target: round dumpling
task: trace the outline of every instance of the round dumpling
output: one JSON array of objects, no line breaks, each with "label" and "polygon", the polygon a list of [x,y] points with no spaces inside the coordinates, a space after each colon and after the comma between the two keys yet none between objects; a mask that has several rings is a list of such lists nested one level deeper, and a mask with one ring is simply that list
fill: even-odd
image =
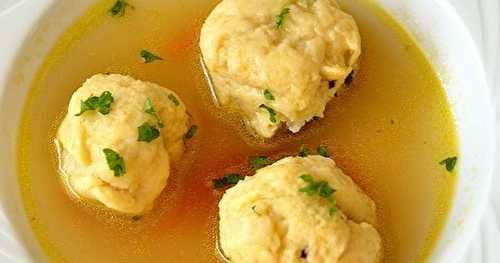
[{"label": "round dumpling", "polygon": [[201,31],[200,45],[203,57],[215,87],[216,94],[221,105],[234,108],[245,116],[248,125],[259,135],[266,138],[272,137],[284,122],[292,132],[298,132],[305,123],[316,117],[322,117],[326,105],[340,88],[351,81],[361,52],[361,43],[359,31],[353,18],[341,10],[335,0],[223,0],[212,12],[205,22]]},{"label": "round dumpling", "polygon": [[253,177],[248,177],[226,192],[219,204],[219,215],[220,247],[225,256],[233,263],[257,262],[261,263],[287,262],[344,263],[348,262],[365,263],[377,262],[381,254],[381,239],[376,229],[372,226],[376,219],[376,208],[374,202],[347,176],[336,166],[333,160],[319,156],[297,157],[286,158],[259,170]]},{"label": "round dumpling", "polygon": [[96,201],[114,210],[129,214],[141,214],[151,209],[154,201],[166,185],[169,175],[170,163],[180,158],[184,150],[183,138],[188,128],[189,119],[184,104],[174,92],[155,84],[134,79],[128,76],[99,74],[90,78],[72,95],[67,114],[59,128],[57,135],[59,150],[60,165],[66,184],[75,195],[84,199]]}]

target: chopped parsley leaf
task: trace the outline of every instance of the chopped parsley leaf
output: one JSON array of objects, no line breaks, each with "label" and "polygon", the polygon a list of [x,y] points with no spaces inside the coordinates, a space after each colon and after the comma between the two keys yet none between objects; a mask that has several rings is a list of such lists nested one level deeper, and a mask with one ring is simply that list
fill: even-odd
[{"label": "chopped parsley leaf", "polygon": [[275,28],[279,29],[283,26],[285,18],[290,13],[290,9],[288,8],[283,8],[279,15],[275,17]]},{"label": "chopped parsley leaf", "polygon": [[170,95],[169,93],[168,98],[172,103],[174,103],[175,106],[179,106],[180,104],[180,102],[175,95],[171,94]]},{"label": "chopped parsley leaf", "polygon": [[275,111],[271,108],[263,104],[259,106],[259,108],[267,110],[269,114],[269,119],[271,122],[272,123],[276,123],[278,122],[277,117],[277,115]]},{"label": "chopped parsley leaf", "polygon": [[140,53],[140,55],[143,59],[145,64],[146,63],[151,63],[157,60],[163,60],[162,58],[146,50],[142,50]]},{"label": "chopped parsley leaf", "polygon": [[441,161],[439,164],[445,166],[447,171],[450,172],[452,172],[454,169],[458,160],[458,157],[454,156],[456,157],[450,157]]},{"label": "chopped parsley leaf", "polygon": [[92,96],[87,99],[88,100],[82,101],[81,102],[81,106],[80,113],[79,113],[74,116],[80,116],[87,111],[92,111],[98,109],[99,97],[95,96]]},{"label": "chopped parsley leaf", "polygon": [[320,145],[317,149],[318,154],[324,157],[329,158],[330,156],[329,152],[326,146],[322,145]]},{"label": "chopped parsley leaf", "polygon": [[153,116],[156,119],[158,127],[163,129],[164,125],[162,121],[156,112],[154,108],[150,99],[148,98],[147,98],[144,104],[144,111],[149,114]]},{"label": "chopped parsley leaf", "polygon": [[109,113],[111,109],[111,105],[114,101],[114,99],[111,93],[112,92],[106,91],[104,92],[103,92],[99,98],[98,109],[98,110],[101,114],[105,115],[109,114]]},{"label": "chopped parsley leaf", "polygon": [[138,127],[138,137],[137,141],[142,142],[148,142],[148,143],[158,138],[160,134],[159,130],[153,126],[149,125],[147,122]]},{"label": "chopped parsley leaf", "polygon": [[86,112],[88,111],[92,111],[96,110],[103,115],[105,115],[109,114],[111,109],[111,105],[114,101],[114,99],[110,91],[104,91],[99,97],[95,96],[90,96],[87,100],[83,101],[81,101],[81,108],[80,113],[79,113],[74,116],[80,116]]},{"label": "chopped parsley leaf", "polygon": [[252,169],[256,170],[264,167],[269,165],[273,163],[273,161],[267,157],[265,156],[251,156],[253,157],[249,157],[249,164]]},{"label": "chopped parsley leaf", "polygon": [[125,14],[126,8],[130,6],[131,8],[130,4],[123,0],[117,0],[114,4],[110,9],[109,11],[112,17],[121,17]]},{"label": "chopped parsley leaf", "polygon": [[329,215],[334,216],[336,212],[337,208],[336,207],[336,203],[333,194],[335,193],[335,189],[332,188],[327,181],[322,180],[320,181],[315,181],[313,177],[310,175],[305,174],[298,177],[303,180],[308,185],[299,189],[299,191],[305,193],[310,196],[316,195],[327,200],[329,204]]},{"label": "chopped parsley leaf", "polygon": [[298,154],[299,157],[305,157],[309,156],[311,152],[310,149],[304,146],[300,149],[300,150]]},{"label": "chopped parsley leaf", "polygon": [[220,189],[224,188],[228,186],[236,185],[239,181],[243,180],[246,177],[239,174],[235,173],[232,173],[224,175],[224,177],[215,179],[212,180],[214,190],[215,189]]},{"label": "chopped parsley leaf", "polygon": [[144,111],[149,114],[154,114],[155,112],[155,111],[152,104],[151,100],[148,98],[147,98],[144,104]]},{"label": "chopped parsley leaf", "polygon": [[196,125],[192,125],[188,131],[185,135],[185,139],[192,139],[198,130],[198,126]]},{"label": "chopped parsley leaf", "polygon": [[105,153],[107,163],[110,170],[114,171],[114,176],[117,177],[123,176],[126,173],[126,169],[124,160],[118,153],[111,149],[107,148],[103,150],[104,155]]},{"label": "chopped parsley leaf", "polygon": [[266,100],[270,100],[271,101],[275,100],[275,98],[271,92],[267,89],[265,89],[263,93]]}]

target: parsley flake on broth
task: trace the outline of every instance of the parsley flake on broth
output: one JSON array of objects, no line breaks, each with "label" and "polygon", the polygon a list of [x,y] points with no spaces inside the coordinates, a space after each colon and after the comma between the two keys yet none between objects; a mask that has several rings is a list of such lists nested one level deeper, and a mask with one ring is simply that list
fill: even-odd
[{"label": "parsley flake on broth", "polygon": [[140,55],[145,63],[151,63],[158,60],[162,60],[164,59],[159,56],[154,54],[149,51],[145,50],[142,50],[140,53]]},{"label": "parsley flake on broth", "polygon": [[111,149],[107,148],[103,149],[103,150],[109,169],[113,171],[115,177],[119,177],[125,175],[126,171],[126,168],[124,160],[118,153]]},{"label": "parsley flake on broth", "polygon": [[273,161],[266,156],[251,156],[253,157],[249,157],[249,163],[250,167],[254,170],[257,170],[267,166],[273,163]]},{"label": "parsley flake on broth", "polygon": [[304,146],[302,146],[298,154],[299,157],[306,157],[310,155],[311,151],[310,149]]},{"label": "parsley flake on broth", "polygon": [[317,150],[318,154],[324,157],[330,157],[330,154],[327,147],[323,145],[319,145],[321,146],[318,146]]},{"label": "parsley flake on broth", "polygon": [[457,163],[458,159],[458,157],[454,156],[455,157],[450,157],[443,160],[439,163],[440,165],[445,166],[446,170],[449,172],[453,172],[454,169]]},{"label": "parsley flake on broth", "polygon": [[231,173],[225,175],[221,178],[214,179],[212,180],[213,188],[217,190],[220,189],[224,188],[229,186],[236,185],[239,181],[244,180],[245,176],[242,175],[237,173]]},{"label": "parsley flake on broth", "polygon": [[138,137],[137,141],[142,142],[148,142],[148,143],[156,139],[160,136],[160,132],[156,127],[149,125],[146,121],[145,123],[138,127]]},{"label": "parsley flake on broth", "polygon": [[114,99],[111,92],[107,91],[104,91],[99,97],[95,96],[90,96],[87,100],[83,101],[81,101],[81,109],[79,113],[74,115],[76,116],[80,116],[86,112],[89,111],[93,111],[97,110],[100,114],[105,115],[109,114],[111,109],[111,105],[114,101]]},{"label": "parsley flake on broth", "polygon": [[124,16],[126,9],[130,7],[131,8],[133,8],[129,3],[123,0],[117,0],[111,8],[110,7],[109,13],[114,17],[120,17]]},{"label": "parsley flake on broth", "polygon": [[192,125],[189,129],[185,136],[185,139],[189,139],[188,140],[193,138],[197,132],[198,130],[198,126],[196,125]]}]

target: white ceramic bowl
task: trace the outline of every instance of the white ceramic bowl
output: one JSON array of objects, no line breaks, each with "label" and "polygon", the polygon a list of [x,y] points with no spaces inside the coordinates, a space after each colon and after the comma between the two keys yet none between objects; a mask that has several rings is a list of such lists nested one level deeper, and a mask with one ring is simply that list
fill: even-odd
[{"label": "white ceramic bowl", "polygon": [[[440,240],[431,257],[431,262],[455,262],[461,257],[477,227],[486,202],[492,175],[495,143],[493,114],[489,91],[486,84],[482,64],[472,38],[452,7],[445,0],[376,0],[392,14],[413,34],[441,76],[456,117],[460,149],[460,175],[451,213]],[[35,71],[56,39],[94,0],[65,1],[45,0],[1,0],[0,9],[0,31],[0,49],[2,53],[0,63],[0,254],[0,262],[45,262],[44,257],[32,235],[22,208],[16,174],[16,138],[20,116],[24,101]]]}]

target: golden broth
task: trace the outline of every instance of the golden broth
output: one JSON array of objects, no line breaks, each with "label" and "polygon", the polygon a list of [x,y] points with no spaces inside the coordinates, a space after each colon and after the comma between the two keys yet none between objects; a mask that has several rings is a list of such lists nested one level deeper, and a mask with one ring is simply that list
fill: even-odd
[{"label": "golden broth", "polygon": [[[325,118],[308,125],[304,131],[294,136],[282,135],[271,143],[255,141],[244,133],[240,123],[218,112],[213,105],[199,65],[197,41],[201,23],[218,1],[197,1],[131,0],[135,9],[128,9],[124,17],[112,19],[107,12],[113,1],[107,0],[96,5],[69,29],[55,45],[37,74],[26,105],[19,136],[18,152],[19,174],[25,207],[34,232],[49,259],[56,262],[216,262],[215,243],[217,220],[217,204],[222,194],[211,189],[211,180],[227,172],[238,171],[245,167],[248,156],[262,154],[281,156],[297,153],[302,144],[314,149],[320,143],[328,146],[338,165],[358,183],[377,202],[379,222],[378,229],[383,237],[385,262],[417,262],[425,260],[432,250],[446,220],[455,186],[456,175],[449,173],[437,162],[457,152],[455,129],[451,112],[438,77],[413,40],[392,18],[367,0],[341,0],[342,7],[355,17],[359,25],[363,41],[363,54],[360,71],[352,86],[329,104]],[[72,93],[90,76],[100,72],[127,73],[136,78],[155,82],[176,91],[184,101],[200,131],[189,144],[184,160],[178,164],[153,211],[139,220],[135,221],[87,206],[70,198],[62,187],[57,170],[53,141],[55,132]],[[144,65],[138,55],[143,48],[163,56],[164,60]]]}]

